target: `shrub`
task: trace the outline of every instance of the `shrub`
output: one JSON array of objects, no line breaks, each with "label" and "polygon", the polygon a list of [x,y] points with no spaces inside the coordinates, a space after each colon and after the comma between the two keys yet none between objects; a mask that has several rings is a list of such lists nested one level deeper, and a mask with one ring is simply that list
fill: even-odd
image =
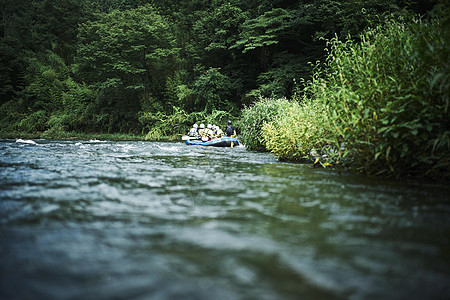
[{"label": "shrub", "polygon": [[262,133],[267,150],[273,153],[283,160],[294,160],[298,161],[310,158],[310,154],[313,149],[324,154],[330,145],[328,141],[332,139],[334,129],[329,126],[328,113],[327,107],[322,102],[310,102],[308,101],[303,103],[291,102],[289,106],[270,123],[264,123],[262,129]]},{"label": "shrub", "polygon": [[444,57],[448,57],[448,49],[445,45],[441,30],[434,24],[416,21],[409,25],[392,21],[383,28],[379,27],[368,31],[363,35],[361,44],[350,46],[336,40],[331,42],[333,50],[329,58],[329,66],[333,75],[328,78],[328,97],[320,99],[327,102],[331,108],[339,112],[334,117],[341,134],[354,151],[358,151],[358,167],[366,173],[385,173],[398,175],[425,172],[430,173],[449,170],[450,139],[447,133],[449,128],[448,97],[448,61],[443,61]]},{"label": "shrub", "polygon": [[144,129],[148,130],[146,137],[147,140],[157,140],[166,139],[170,137],[171,139],[178,134],[181,134],[187,131],[190,125],[190,120],[189,115],[182,109],[174,107],[174,113],[170,115],[166,115],[162,112],[152,113],[148,112],[142,113],[138,120],[144,125]]},{"label": "shrub", "polygon": [[[404,175],[449,175],[450,161],[449,113],[448,108],[449,95],[448,48],[445,42],[443,24],[436,20],[431,23],[420,20],[413,20],[409,23],[392,20],[385,24],[366,31],[361,37],[361,43],[355,43],[350,40],[344,42],[334,39],[329,42],[330,50],[324,70],[317,69],[313,78],[304,90],[304,94],[316,101],[325,104],[329,111],[329,123],[325,125],[335,129],[332,141],[337,144],[344,141],[347,146],[346,150],[341,150],[339,157],[352,157],[352,167],[369,174]],[[291,124],[297,124],[294,118]]]},{"label": "shrub", "polygon": [[48,127],[47,123],[48,117],[46,112],[42,110],[39,110],[39,111],[31,113],[31,114],[27,116],[19,122],[18,126],[20,131],[27,133],[31,133],[42,132],[49,128]]},{"label": "shrub", "polygon": [[15,100],[11,100],[0,106],[0,134],[2,137],[7,136],[11,133],[19,131],[19,124],[21,119],[24,118],[24,114],[21,112],[21,108],[20,101]]},{"label": "shrub", "polygon": [[241,132],[239,136],[241,142],[250,150],[263,151],[267,150],[266,148],[265,141],[262,135],[262,128],[265,123],[269,123],[276,119],[278,115],[282,115],[290,106],[291,104],[286,98],[279,99],[265,98],[259,100],[251,106],[244,109],[238,124]]},{"label": "shrub", "polygon": [[312,78],[301,92],[300,104],[283,100],[266,99],[243,111],[241,122],[244,128],[243,141],[251,149],[259,150],[265,147],[282,159],[299,160],[308,156],[313,147],[321,155],[327,154],[329,162],[339,163],[368,174],[382,174],[390,176],[419,175],[450,176],[449,89],[449,49],[446,44],[445,23],[438,20],[430,22],[415,19],[408,23],[392,20],[363,33],[358,44],[349,39],[344,42],[334,39],[329,42],[329,54],[325,64],[317,64]]}]

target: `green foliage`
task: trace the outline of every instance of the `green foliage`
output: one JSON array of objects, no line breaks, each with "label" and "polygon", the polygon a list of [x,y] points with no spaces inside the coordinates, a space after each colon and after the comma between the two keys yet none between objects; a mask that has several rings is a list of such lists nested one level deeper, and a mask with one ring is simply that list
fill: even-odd
[{"label": "green foliage", "polygon": [[192,113],[188,113],[184,110],[182,108],[174,107],[172,114],[166,114],[159,111],[155,113],[149,112],[141,112],[139,119],[140,122],[143,126],[143,132],[147,132],[145,139],[149,140],[179,139],[180,135],[185,135],[189,130],[193,124],[199,120],[204,118],[204,113],[200,113],[196,112]]},{"label": "green foliage", "polygon": [[26,75],[23,81],[27,84],[21,100],[11,100],[10,103],[16,102],[15,106],[19,112],[23,114],[21,118],[14,120],[17,129],[30,133],[35,132],[42,132],[48,128],[47,121],[52,112],[59,110],[62,106],[62,94],[65,89],[64,81],[68,79],[68,70],[61,58],[53,52],[47,51],[46,53],[34,58],[27,59],[28,66]]},{"label": "green foliage", "polygon": [[199,123],[203,122],[206,124],[212,124],[216,125],[220,127],[221,127],[223,131],[226,127],[229,120],[233,121],[235,118],[230,111],[216,110],[214,110],[210,113],[204,113],[197,116],[196,117],[196,122]]},{"label": "green foliage", "polygon": [[304,89],[301,106],[293,106],[288,113],[279,114],[277,118],[263,127],[263,131],[267,148],[283,158],[296,159],[308,154],[308,148],[313,148],[329,156],[330,162],[343,164],[369,174],[402,175],[431,175],[448,177],[450,173],[450,146],[448,101],[449,97],[449,64],[446,40],[445,18],[435,19],[431,23],[415,19],[408,23],[393,20],[369,30],[362,35],[359,43],[334,39],[329,42],[330,52],[325,66],[319,65],[313,78]]},{"label": "green foliage", "polygon": [[26,63],[24,57],[20,55],[23,50],[16,39],[10,38],[1,39],[0,46],[0,105],[1,105],[18,96],[24,87],[24,80],[23,75]]},{"label": "green foliage", "polygon": [[193,87],[192,91],[194,95],[194,102],[193,104],[196,111],[202,111],[204,110],[209,113],[215,110],[232,110],[236,109],[229,100],[233,95],[234,88],[233,83],[229,77],[221,73],[219,68],[210,68],[195,81]]},{"label": "green foliage", "polygon": [[199,46],[203,48],[207,52],[212,52],[216,55],[224,55],[228,57],[227,51],[234,44],[239,33],[239,29],[241,25],[248,17],[248,13],[244,12],[241,8],[234,6],[229,3],[225,3],[221,5],[213,8],[211,12],[206,13],[201,16],[203,17],[196,21],[193,27],[193,31],[199,41]]},{"label": "green foliage", "polygon": [[90,131],[92,128],[92,124],[89,119],[88,110],[89,106],[93,103],[96,96],[95,92],[94,92],[85,85],[80,85],[73,81],[72,78],[68,78],[64,83],[66,87],[65,91],[62,94],[62,109],[53,113],[48,122],[50,132],[69,132]]},{"label": "green foliage", "polygon": [[39,132],[42,132],[48,128],[47,126],[48,114],[43,110],[39,110],[37,111],[32,113],[28,115],[23,119],[19,122],[18,127],[19,130],[27,133]]},{"label": "green foliage", "polygon": [[292,95],[293,91],[296,87],[296,78],[301,78],[306,77],[312,70],[305,57],[298,57],[292,54],[284,53],[280,53],[276,55],[275,54],[273,63],[270,69],[262,73],[258,77],[258,81],[259,85],[258,89],[253,90],[248,94],[253,96],[274,97],[282,97],[285,95]]},{"label": "green foliage", "polygon": [[[23,134],[60,137],[87,132],[142,134],[160,128],[157,136],[183,134],[193,122],[215,123],[223,127],[228,119],[235,120],[241,108],[261,97],[289,97],[303,88],[304,78],[310,78],[312,67],[307,63],[324,58],[325,40],[320,38],[356,36],[367,26],[382,21],[385,14],[406,6],[420,13],[427,13],[437,1],[417,1],[383,0],[253,1],[244,0],[234,1],[212,0],[201,1],[145,0],[3,0],[0,25],[0,122],[2,135]],[[428,80],[435,89],[446,89],[446,75],[437,71]],[[445,132],[432,144],[436,151],[445,146]],[[422,39],[415,44],[426,50],[426,42]],[[427,59],[436,59],[434,54]]]},{"label": "green foliage", "polygon": [[63,82],[69,78],[69,70],[61,58],[55,52],[47,51],[44,55],[29,59],[26,79],[28,84],[25,91],[27,95],[33,99],[33,110],[37,110],[41,109],[49,113],[60,108],[62,104],[62,93],[65,88]]},{"label": "green foliage", "polygon": [[319,0],[312,3],[305,3],[305,5],[300,5],[295,14],[295,29],[308,28],[309,33],[313,27],[312,33],[315,39],[326,38],[330,39],[336,35],[341,39],[346,39],[349,35],[357,37],[357,35],[369,25],[377,23],[382,19],[384,14],[399,10],[399,6],[404,6],[404,1],[388,0],[366,0],[362,1],[348,0]]},{"label": "green foliage", "polygon": [[75,130],[88,129],[83,124],[83,116],[89,104],[93,102],[95,95],[92,90],[75,82],[70,76],[70,71],[61,58],[53,52],[47,51],[46,55],[29,59],[26,80],[28,84],[25,90],[24,100],[20,102],[22,107],[21,110],[32,113],[20,121],[19,119],[19,128],[26,132],[42,132],[54,127],[54,130],[66,130],[70,131]]},{"label": "green foliage", "polygon": [[335,40],[331,41],[331,52],[328,60],[329,74],[325,83],[327,89],[315,96],[328,104],[331,110],[336,111],[334,118],[340,136],[336,137],[346,142],[353,151],[352,155],[358,160],[358,167],[368,173],[376,173],[405,174],[426,172],[435,173],[449,169],[450,141],[448,137],[449,120],[448,103],[449,96],[448,71],[448,50],[438,21],[430,24],[416,19],[409,25],[393,21],[382,27],[367,31],[361,38],[362,42],[355,45],[349,42],[345,43]]},{"label": "green foliage", "polygon": [[140,117],[140,122],[147,123],[146,126],[149,130],[145,138],[147,140],[152,140],[173,139],[180,135],[187,132],[190,125],[191,125],[191,121],[190,117],[184,110],[175,108],[174,113],[170,115],[166,115],[159,112],[155,114],[148,113],[144,114]]},{"label": "green foliage", "polygon": [[0,135],[3,137],[10,137],[11,134],[17,135],[19,131],[18,121],[22,120],[26,116],[22,111],[21,104],[19,101],[15,101],[11,100],[0,106]]},{"label": "green foliage", "polygon": [[137,8],[123,11],[115,11],[100,16],[99,20],[87,22],[80,26],[79,35],[80,43],[76,60],[77,64],[75,69],[77,77],[89,84],[95,89],[99,91],[94,108],[94,118],[99,126],[110,131],[130,131],[138,125],[137,114],[140,110],[139,99],[145,94],[160,98],[162,101],[168,77],[173,76],[175,69],[175,56],[178,50],[173,47],[173,38],[171,34],[168,21],[163,18],[148,4]]},{"label": "green foliage", "polygon": [[253,19],[247,20],[242,26],[242,31],[239,35],[240,39],[230,48],[242,48],[242,52],[245,53],[259,48],[278,44],[280,37],[280,33],[290,28],[293,12],[282,8],[274,8]]},{"label": "green foliage", "polygon": [[262,151],[266,150],[265,140],[262,133],[262,129],[265,123],[269,123],[285,113],[292,104],[286,99],[275,99],[265,98],[258,101],[251,106],[243,110],[238,125],[241,132],[239,136],[242,143],[250,150]]},{"label": "green foliage", "polygon": [[324,152],[328,149],[330,145],[327,141],[332,137],[334,128],[330,124],[328,109],[322,102],[311,102],[304,98],[305,101],[301,103],[295,102],[290,102],[287,108],[278,112],[277,116],[270,122],[265,122],[262,128],[262,136],[267,150],[273,153],[283,160],[291,160],[300,161],[310,158],[310,154],[312,150]]}]

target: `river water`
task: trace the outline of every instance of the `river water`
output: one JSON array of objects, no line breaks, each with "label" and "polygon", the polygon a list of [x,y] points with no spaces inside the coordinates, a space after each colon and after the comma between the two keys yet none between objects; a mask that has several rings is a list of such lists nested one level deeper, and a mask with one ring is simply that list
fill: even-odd
[{"label": "river water", "polygon": [[448,183],[377,179],[325,170],[302,164],[282,163],[269,154],[247,151],[244,147],[214,148],[186,145],[182,143],[85,141],[3,140],[0,145],[0,299],[429,299],[450,298],[450,204]]}]

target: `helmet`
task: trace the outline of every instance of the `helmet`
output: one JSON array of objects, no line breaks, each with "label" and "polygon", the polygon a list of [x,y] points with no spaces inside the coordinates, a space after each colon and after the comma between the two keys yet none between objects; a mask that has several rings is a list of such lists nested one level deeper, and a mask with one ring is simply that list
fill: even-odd
[{"label": "helmet", "polygon": [[208,129],[211,129],[212,127],[211,123],[210,125],[209,123],[207,126]]},{"label": "helmet", "polygon": [[202,123],[201,125],[200,123],[200,129],[204,129],[205,127],[206,126]]},{"label": "helmet", "polygon": [[230,119],[228,122],[228,125],[231,125],[232,123],[232,121]]},{"label": "helmet", "polygon": [[194,123],[193,128],[198,128],[198,126],[199,125],[195,124]]}]

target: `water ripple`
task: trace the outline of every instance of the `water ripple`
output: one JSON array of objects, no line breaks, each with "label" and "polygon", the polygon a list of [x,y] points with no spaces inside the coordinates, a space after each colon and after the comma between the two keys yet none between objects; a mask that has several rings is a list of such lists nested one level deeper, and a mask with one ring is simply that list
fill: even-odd
[{"label": "water ripple", "polygon": [[308,165],[278,162],[272,155],[247,151],[243,148],[223,149],[188,146],[182,143],[83,141],[46,141],[20,142],[0,141],[0,275],[2,279],[0,298],[133,299],[166,299],[181,298],[204,299],[395,298],[437,298],[450,295],[450,262],[448,254],[450,236],[448,187],[438,183],[376,179],[315,169]]}]

